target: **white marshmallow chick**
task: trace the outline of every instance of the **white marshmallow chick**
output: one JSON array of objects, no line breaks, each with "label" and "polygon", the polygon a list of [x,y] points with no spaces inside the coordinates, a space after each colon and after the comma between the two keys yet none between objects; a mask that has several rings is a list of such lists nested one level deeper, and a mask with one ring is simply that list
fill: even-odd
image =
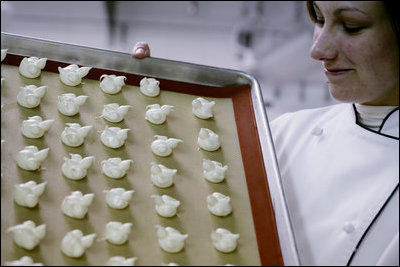
[{"label": "white marshmallow chick", "polygon": [[157,124],[156,125],[164,123],[166,121],[167,117],[173,110],[174,106],[169,105],[165,105],[161,106],[158,104],[154,104],[146,106],[146,110],[145,119],[153,124]]},{"label": "white marshmallow chick", "polygon": [[2,62],[5,58],[7,54],[8,49],[1,49],[1,60]]},{"label": "white marshmallow chick", "polygon": [[165,188],[170,187],[174,182],[174,177],[178,170],[174,169],[170,169],[161,164],[157,164],[153,162],[151,162],[150,172],[151,174],[151,180],[156,187]]},{"label": "white marshmallow chick", "polygon": [[19,105],[28,108],[34,108],[40,105],[41,101],[41,100],[44,96],[46,92],[47,86],[42,86],[38,87],[34,85],[27,85],[19,88],[21,88],[21,89],[17,96],[17,101]]},{"label": "white marshmallow chick", "polygon": [[221,145],[220,142],[218,134],[214,133],[212,130],[205,128],[201,128],[199,132],[198,139],[198,143],[199,147],[207,151],[215,151],[220,148]]},{"label": "white marshmallow chick", "polygon": [[217,228],[216,230],[212,231],[211,236],[212,242],[215,248],[219,251],[225,253],[229,253],[234,251],[237,247],[237,241],[240,236],[239,234],[234,234],[229,231],[229,230],[222,228]]},{"label": "white marshmallow chick", "polygon": [[111,221],[106,224],[106,230],[105,239],[109,242],[116,245],[121,245],[127,242],[128,238],[129,235],[131,231],[132,223],[123,223],[115,221]]},{"label": "white marshmallow chick", "polygon": [[100,83],[100,87],[104,93],[112,94],[116,94],[121,91],[123,85],[124,87],[125,83],[125,80],[128,79],[124,76],[109,75],[103,74],[100,78],[101,82]]},{"label": "white marshmallow chick", "polygon": [[123,209],[127,207],[128,206],[134,192],[134,190],[126,190],[123,188],[112,188],[112,189],[102,191],[106,193],[106,202],[109,207],[116,209]]},{"label": "white marshmallow chick", "polygon": [[64,67],[66,68],[58,67],[58,69],[60,74],[60,78],[63,83],[69,86],[76,86],[82,83],[82,78],[86,76],[89,72],[92,67],[79,67],[79,66],[75,64],[71,64],[71,65]]},{"label": "white marshmallow chick", "polygon": [[18,205],[31,208],[35,207],[38,203],[40,197],[44,192],[47,182],[45,182],[38,184],[34,181],[28,181],[28,182],[15,185],[14,188],[15,188],[14,193],[14,200]]},{"label": "white marshmallow chick", "polygon": [[105,128],[101,134],[100,138],[102,143],[106,146],[112,148],[118,148],[124,145],[126,140],[128,136],[128,131],[130,131],[130,129],[122,129],[118,127],[111,127],[105,126]]},{"label": "white marshmallow chick", "polygon": [[123,160],[120,158],[110,158],[106,160],[103,160],[101,163],[102,170],[105,175],[110,178],[117,179],[121,178],[126,175],[126,172],[129,168],[133,160],[127,159],[129,160]]},{"label": "white marshmallow chick", "polygon": [[89,206],[91,205],[93,201],[94,195],[93,193],[89,193],[84,195],[79,191],[73,191],[69,195],[65,197],[61,205],[61,209],[64,214],[68,216],[73,218],[80,219],[84,218],[88,211]]},{"label": "white marshmallow chick", "polygon": [[209,211],[213,214],[217,216],[226,216],[230,214],[232,212],[231,199],[229,196],[226,196],[218,192],[215,192],[210,195],[208,195],[206,200],[207,202],[207,207]]},{"label": "white marshmallow chick", "polygon": [[203,119],[208,119],[214,116],[212,110],[215,105],[215,101],[209,101],[201,97],[198,97],[192,101],[192,113],[197,117]]},{"label": "white marshmallow chick", "polygon": [[64,129],[61,135],[61,141],[66,145],[72,147],[77,147],[83,144],[86,137],[93,126],[83,126],[83,127],[78,123],[66,123],[67,126]]},{"label": "white marshmallow chick", "polygon": [[85,103],[89,96],[83,95],[76,96],[74,93],[66,93],[58,96],[58,101],[57,105],[58,111],[64,115],[69,116],[73,116],[79,113],[79,108]]},{"label": "white marshmallow chick", "polygon": [[177,253],[179,252],[183,249],[185,244],[184,241],[188,238],[188,234],[182,234],[177,230],[171,227],[163,227],[159,225],[156,225],[157,231],[158,242],[161,248],[165,251],[171,253]]},{"label": "white marshmallow chick", "polygon": [[55,120],[44,120],[39,116],[31,116],[33,117],[28,117],[28,119],[27,120],[23,120],[21,128],[21,132],[25,137],[34,139],[42,137],[50,128],[53,124]]},{"label": "white marshmallow chick", "polygon": [[183,140],[174,138],[169,138],[165,136],[163,136],[155,135],[156,140],[152,142],[151,147],[152,152],[157,155],[162,157],[166,157],[172,154],[174,148],[175,149],[176,148],[178,144],[183,142]]},{"label": "white marshmallow chick", "polygon": [[48,154],[49,148],[46,148],[39,151],[39,149],[35,146],[26,146],[20,151],[18,153],[16,157],[17,165],[21,168],[25,170],[32,171],[38,170],[40,167],[42,162],[47,158]]},{"label": "white marshmallow chick", "polygon": [[20,258],[20,259],[12,261],[7,261],[5,262],[5,266],[44,266],[44,264],[42,263],[35,263],[31,257],[27,256],[24,256]]},{"label": "white marshmallow chick", "polygon": [[81,230],[76,229],[67,233],[62,240],[61,245],[61,251],[66,255],[73,258],[78,258],[82,256],[86,251],[87,249],[91,247],[97,235],[95,233],[89,234],[84,236]]},{"label": "white marshmallow chick", "polygon": [[149,78],[145,77],[140,81],[140,90],[144,95],[152,97],[158,96],[160,93],[160,82],[157,80],[153,78]]},{"label": "white marshmallow chick", "polygon": [[108,104],[105,104],[103,108],[101,117],[110,122],[117,123],[122,121],[131,107],[130,105],[121,105],[121,106],[117,103],[112,103]]},{"label": "white marshmallow chick", "polygon": [[207,180],[213,183],[218,183],[222,182],[225,178],[225,174],[228,168],[228,166],[227,165],[223,166],[220,162],[204,159],[202,164],[203,168],[203,174],[206,180]]},{"label": "white marshmallow chick", "polygon": [[126,258],[122,256],[113,256],[107,261],[106,266],[135,266],[135,263],[137,259],[137,257]]},{"label": "white marshmallow chick", "polygon": [[181,205],[180,201],[173,198],[167,195],[151,195],[152,199],[153,197],[155,201],[155,209],[157,213],[158,214],[163,217],[169,218],[175,216],[177,212],[177,208]]},{"label": "white marshmallow chick", "polygon": [[41,72],[41,70],[45,67],[47,60],[47,58],[28,57],[24,57],[19,66],[19,71],[21,75],[27,78],[36,78],[40,76]]},{"label": "white marshmallow chick", "polygon": [[78,154],[70,154],[70,158],[64,157],[64,162],[62,166],[62,173],[68,178],[72,180],[78,180],[82,179],[87,175],[87,171],[90,166],[92,165],[94,158],[93,156],[89,156],[84,158],[82,158],[82,156]]},{"label": "white marshmallow chick", "polygon": [[12,232],[14,241],[17,245],[27,250],[31,250],[35,248],[46,235],[46,225],[44,224],[40,225],[36,227],[35,223],[30,220],[24,221],[24,223],[7,228],[7,232]]}]

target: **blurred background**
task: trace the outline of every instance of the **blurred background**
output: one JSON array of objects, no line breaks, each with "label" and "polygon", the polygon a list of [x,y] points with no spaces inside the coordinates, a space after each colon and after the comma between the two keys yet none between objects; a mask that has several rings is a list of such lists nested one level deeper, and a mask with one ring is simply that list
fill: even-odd
[{"label": "blurred background", "polygon": [[304,1],[1,1],[1,31],[9,33],[49,40],[129,53],[136,42],[145,40],[150,44],[152,56],[155,57],[244,71],[254,76],[260,84],[268,118],[270,121],[283,113],[333,104],[337,102],[330,96],[325,80],[321,63],[310,58],[309,53],[312,40],[313,26],[308,17]]}]

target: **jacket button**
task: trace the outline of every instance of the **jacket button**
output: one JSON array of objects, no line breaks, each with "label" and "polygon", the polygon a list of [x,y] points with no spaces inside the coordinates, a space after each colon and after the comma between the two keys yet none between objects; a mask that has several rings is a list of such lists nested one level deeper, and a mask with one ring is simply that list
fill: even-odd
[{"label": "jacket button", "polygon": [[355,229],[354,225],[352,223],[348,222],[346,222],[343,226],[343,230],[347,233],[349,234],[353,232]]},{"label": "jacket button", "polygon": [[317,136],[319,136],[323,134],[323,128],[319,127],[315,127],[312,131],[312,135]]}]

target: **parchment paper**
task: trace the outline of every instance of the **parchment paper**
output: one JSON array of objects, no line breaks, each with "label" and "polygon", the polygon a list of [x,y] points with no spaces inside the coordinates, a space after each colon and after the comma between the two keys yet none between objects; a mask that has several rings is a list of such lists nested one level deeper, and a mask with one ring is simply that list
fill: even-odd
[{"label": "parchment paper", "polygon": [[[84,84],[74,87],[66,86],[60,80],[58,74],[42,71],[41,77],[34,79],[25,78],[19,74],[18,67],[2,64],[1,75],[5,79],[1,92],[1,139],[5,140],[1,154],[1,263],[18,259],[25,255],[31,256],[35,262],[42,262],[46,265],[104,265],[111,256],[137,257],[136,265],[160,265],[172,262],[182,265],[260,265],[256,239],[231,98],[206,98],[215,101],[214,118],[207,120],[198,119],[191,113],[191,101],[198,96],[161,90],[159,97],[149,97],[141,94],[138,87],[125,85],[120,93],[111,95],[102,92],[99,86],[100,81],[83,79]],[[64,255],[60,249],[61,240],[69,230],[80,229],[85,234],[96,233],[99,239],[104,236],[106,222],[113,221],[134,223],[128,242],[122,245],[114,245],[104,241],[96,241],[81,258],[74,259]],[[8,227],[22,223],[27,220],[32,220],[37,224],[47,224],[47,235],[34,250],[28,251],[14,244],[11,233],[5,233]],[[62,200],[74,190],[95,194],[94,200],[85,219],[73,219],[62,214],[60,207]],[[38,182],[48,181],[46,189],[35,208],[20,207],[13,202],[14,185],[30,180]],[[155,224],[166,226],[172,226],[184,234],[188,234],[184,250],[174,254],[165,252],[158,246]],[[15,155],[26,145],[35,145],[40,149],[50,147],[49,154],[39,171],[25,171],[16,166]],[[96,157],[86,177],[78,182],[62,176],[61,166],[70,153]],[[94,126],[81,147],[74,148],[61,144],[60,135],[68,121]],[[221,226],[235,233],[239,233],[238,247],[233,253],[221,253],[213,247],[210,236],[211,231]],[[16,100],[20,87],[29,84],[49,86],[38,108],[29,109],[19,106]],[[20,129],[23,120],[38,114],[44,119],[55,119],[54,124],[42,138],[30,139],[22,136]],[[85,104],[81,106],[79,114],[71,117],[62,115],[57,109],[57,96],[67,92],[90,96]],[[152,161],[178,170],[172,188],[160,189],[152,184],[150,178],[150,165]],[[132,129],[124,146],[117,149],[107,148],[100,141],[100,134],[106,125]],[[111,157],[134,160],[125,177],[117,180],[111,179],[102,174],[100,162]],[[177,216],[164,219],[156,214],[151,194],[167,194],[181,201]],[[233,213],[225,217],[214,216],[207,209],[206,196],[214,192],[220,192],[232,198]],[[122,210],[115,210],[106,205],[103,190],[119,187],[135,191],[128,207]],[[184,140],[168,158],[158,157],[151,152],[150,145],[155,135],[163,135]],[[225,182],[217,184],[209,183],[203,176],[202,162],[204,158],[218,161],[228,166]],[[146,106],[155,103],[173,105],[174,109],[163,125],[153,125],[144,119]],[[100,117],[104,104],[109,103],[127,104],[132,106],[124,120],[119,123],[108,123]],[[202,151],[197,144],[198,132],[203,126],[214,131],[220,136],[222,147],[216,152]]]}]

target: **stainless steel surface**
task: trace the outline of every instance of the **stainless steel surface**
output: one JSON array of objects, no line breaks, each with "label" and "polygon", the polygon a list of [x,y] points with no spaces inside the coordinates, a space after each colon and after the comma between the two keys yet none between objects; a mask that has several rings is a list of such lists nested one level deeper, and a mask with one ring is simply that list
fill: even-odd
[{"label": "stainless steel surface", "polygon": [[285,265],[299,265],[299,260],[281,182],[280,175],[266,112],[259,84],[254,77],[244,72],[188,63],[156,58],[136,59],[125,53],[60,43],[5,33],[1,33],[1,49],[7,48],[9,53],[26,56],[46,57],[50,60],[60,61],[68,63],[100,68],[172,80],[212,86],[230,86],[244,84],[250,84],[254,110],[268,179],[268,183],[275,213],[282,254]]}]

